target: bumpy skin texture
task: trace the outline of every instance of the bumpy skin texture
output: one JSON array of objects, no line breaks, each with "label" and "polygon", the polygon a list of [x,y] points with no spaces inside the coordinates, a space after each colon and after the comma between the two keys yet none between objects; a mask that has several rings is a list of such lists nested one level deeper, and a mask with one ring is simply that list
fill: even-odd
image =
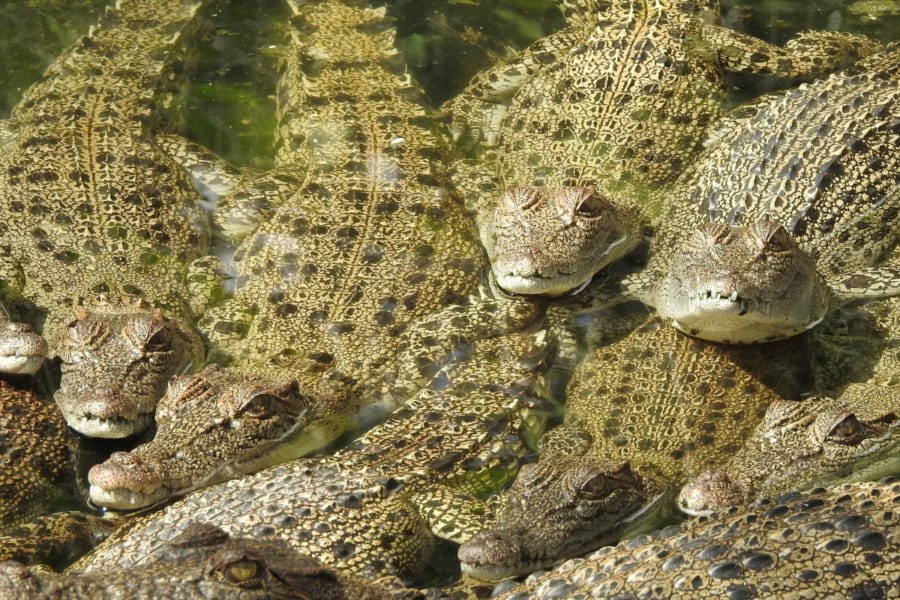
[{"label": "bumpy skin texture", "polygon": [[[394,43],[394,30],[383,9],[366,8],[363,3],[290,2],[294,14],[278,91],[279,118],[275,173],[249,186],[251,190],[284,189],[282,201],[239,246],[235,256],[237,287],[234,298],[201,322],[214,346],[213,356],[230,362],[231,366],[277,381],[296,379],[313,406],[297,430],[310,442],[305,452],[321,447],[346,428],[362,406],[383,400],[388,407],[397,406],[390,394],[399,339],[410,323],[444,306],[460,302],[476,288],[482,253],[462,204],[443,184],[440,165],[441,140],[428,129],[434,125]],[[295,186],[283,186],[285,172],[294,173]]]},{"label": "bumpy skin texture", "polygon": [[815,77],[879,46],[876,42],[845,34],[811,32],[795,38],[783,49],[717,26],[717,11],[715,2],[620,0],[609,2],[583,1],[562,2],[569,27],[535,43],[513,62],[478,75],[460,97],[447,105],[459,127],[468,127],[497,148],[485,158],[497,163],[465,185],[479,207],[480,233],[499,285],[512,293],[559,295],[582,286],[594,273],[631,250],[640,241],[642,220],[656,217],[659,189],[674,181],[701,147],[707,127],[722,114],[725,89],[721,70]]},{"label": "bumpy skin texture", "polygon": [[387,588],[360,580],[324,566],[313,558],[299,554],[278,538],[231,538],[222,530],[207,524],[195,523],[188,526],[169,542],[157,560],[140,568],[107,570],[91,575],[62,575],[29,569],[16,562],[0,562],[0,597],[27,600],[73,600],[130,598],[139,599],[170,598],[174,600],[202,598],[229,600],[275,599],[284,598],[335,600],[346,598],[377,600],[392,597]]},{"label": "bumpy skin texture", "polygon": [[857,334],[866,336],[865,342],[851,346],[855,361],[865,363],[871,354],[877,359],[866,380],[852,382],[833,397],[823,396],[805,399],[800,402],[774,401],[754,433],[729,461],[716,470],[700,474],[683,486],[678,499],[679,508],[693,514],[721,509],[837,478],[872,478],[873,473],[898,471],[897,451],[900,438],[900,299],[895,298],[867,305],[866,310],[876,317],[875,331]]},{"label": "bumpy skin texture", "polygon": [[78,511],[64,511],[46,514],[4,529],[0,533],[0,560],[13,560],[24,564],[44,565],[54,570],[60,571],[82,556],[104,539],[121,524],[121,519],[108,519]]},{"label": "bumpy skin texture", "polygon": [[681,599],[741,597],[748,598],[792,597],[793,593],[811,597],[839,597],[900,598],[900,530],[896,506],[900,499],[900,482],[858,483],[789,494],[781,498],[696,519],[605,548],[581,558],[569,560],[549,572],[536,573],[496,597],[506,600],[595,597]]},{"label": "bumpy skin texture", "polygon": [[[5,217],[0,227],[0,281],[4,300],[16,318],[27,318],[44,336],[55,353],[78,306],[90,305],[98,293],[108,293],[115,301],[136,296],[178,318],[190,318],[192,294],[187,284],[188,263],[202,255],[208,243],[208,223],[184,174],[151,142],[150,129],[166,58],[201,3],[173,0],[148,3],[122,0],[49,69],[42,80],[29,88],[11,114],[0,155],[0,211]],[[105,394],[130,402],[156,402],[160,388],[139,381],[133,390],[127,376],[99,389],[87,383],[95,374],[80,370],[93,363],[89,355],[69,364],[58,399],[73,404]],[[128,424],[102,420],[73,424],[84,434],[119,438],[133,434],[148,423]],[[99,356],[99,362],[111,361],[110,370],[120,373],[151,359],[140,350],[138,355]],[[183,359],[197,352],[200,338],[183,323],[184,332],[176,342],[188,345],[179,351]],[[186,366],[185,362],[166,365],[160,375],[163,382]],[[155,398],[140,398],[148,388],[157,394]]]},{"label": "bumpy skin texture", "polygon": [[299,459],[235,480],[200,490],[156,513],[137,517],[74,567],[79,571],[100,572],[112,566],[127,568],[150,560],[180,528],[192,520],[208,521],[235,535],[277,535],[299,550],[311,554],[328,564],[372,578],[389,574],[409,578],[419,572],[434,543],[429,528],[439,535],[460,541],[483,524],[476,513],[466,517],[474,522],[471,526],[455,515],[448,501],[461,499],[460,494],[482,493],[493,490],[511,478],[525,449],[519,436],[524,417],[521,410],[529,404],[522,391],[540,370],[546,350],[539,337],[523,335],[479,341],[470,353],[459,355],[435,376],[434,383],[348,447],[331,456]]},{"label": "bumpy skin texture", "polygon": [[[723,463],[739,450],[773,401],[795,402],[818,385],[828,387],[849,374],[828,360],[828,345],[809,336],[756,346],[727,346],[690,338],[668,326],[659,318],[646,316],[646,309],[621,305],[622,319],[638,320],[639,326],[625,337],[592,349],[577,366],[567,388],[565,424],[547,433],[541,441],[542,453],[534,474],[521,473],[491,528],[462,545],[459,554],[465,571],[477,577],[500,578],[525,573],[596,547],[621,533],[622,521],[632,521],[660,498],[660,492],[667,487],[673,492],[691,476]],[[628,479],[644,479],[643,504],[622,504],[620,514],[595,508],[617,489],[597,482],[622,480],[618,473],[630,464]]]},{"label": "bumpy skin texture", "polygon": [[27,379],[13,378],[0,379],[0,460],[5,466],[0,487],[0,526],[10,525],[25,520],[39,512],[52,499],[59,493],[57,489],[65,484],[72,472],[68,430],[59,410],[48,397],[41,395]]},{"label": "bumpy skin texture", "polygon": [[[897,242],[900,231],[896,224],[900,202],[900,152],[898,66],[900,46],[894,45],[855,68],[768,98],[741,110],[712,134],[711,146],[675,192],[671,211],[663,220],[654,242],[655,254],[643,279],[652,288],[642,297],[682,331],[708,340],[744,343],[764,341],[790,336],[816,325],[833,305],[846,298],[883,296],[900,292],[900,272],[895,268],[850,275],[877,264]],[[837,286],[839,298],[827,289],[826,282]]]},{"label": "bumpy skin texture", "polygon": [[271,461],[267,446],[278,444],[295,429],[308,408],[308,401],[298,392],[296,382],[285,384],[272,383],[212,365],[197,374],[173,378],[157,408],[155,418],[156,429],[153,440],[140,445],[128,452],[115,452],[104,462],[91,468],[88,474],[91,502],[113,509],[134,509],[163,501],[171,495],[232,477],[235,473],[227,465],[238,457],[243,462],[253,462],[248,453],[258,453],[266,463]]}]

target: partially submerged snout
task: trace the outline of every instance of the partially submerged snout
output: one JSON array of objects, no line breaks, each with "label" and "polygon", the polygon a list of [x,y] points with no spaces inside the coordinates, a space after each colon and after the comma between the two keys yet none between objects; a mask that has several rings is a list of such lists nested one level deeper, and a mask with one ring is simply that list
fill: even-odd
[{"label": "partially submerged snout", "polygon": [[654,508],[662,493],[662,486],[654,480],[632,471],[628,463],[615,463],[580,457],[543,457],[539,463],[524,466],[509,492],[505,506],[493,527],[476,535],[460,546],[458,553],[464,573],[474,578],[492,581],[524,574],[550,566],[563,559],[578,555],[617,541],[625,528]]},{"label": "partially submerged snout", "polygon": [[46,340],[40,335],[33,331],[29,324],[14,322],[4,322],[0,321],[0,373],[32,375],[41,367],[48,353],[48,346]]},{"label": "partially submerged snout", "polygon": [[828,311],[830,298],[827,285],[817,272],[815,262],[796,242],[783,226],[764,218],[750,225],[738,227],[719,223],[706,223],[675,252],[668,271],[656,289],[655,302],[658,312],[678,329],[688,335],[713,342],[734,343],[761,343],[789,337],[803,332],[819,323]]},{"label": "partially submerged snout", "polygon": [[88,474],[91,500],[96,504],[121,510],[137,509],[152,505],[173,495],[252,471],[291,457],[288,453],[276,459],[273,451],[304,423],[309,401],[299,393],[297,381],[272,382],[210,364],[200,373],[173,378],[157,409],[157,430],[154,439],[126,453],[117,451],[105,462],[93,467]]},{"label": "partially submerged snout", "polygon": [[488,255],[496,281],[503,290],[513,294],[559,296],[577,291],[586,285],[597,272],[634,249],[642,237],[636,210],[601,195],[591,186],[550,188],[514,187],[508,189],[490,216],[480,227],[481,238]]}]

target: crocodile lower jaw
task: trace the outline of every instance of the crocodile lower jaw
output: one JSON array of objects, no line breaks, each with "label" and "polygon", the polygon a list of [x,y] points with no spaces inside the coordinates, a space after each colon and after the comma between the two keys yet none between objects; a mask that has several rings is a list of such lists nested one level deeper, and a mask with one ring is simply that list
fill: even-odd
[{"label": "crocodile lower jaw", "polygon": [[807,330],[819,323],[821,319],[810,322],[798,322],[760,312],[748,311],[739,304],[726,300],[715,303],[707,304],[702,307],[696,307],[690,314],[670,315],[672,327],[690,336],[713,342],[735,344],[744,344],[763,343],[791,337]]},{"label": "crocodile lower jaw", "polygon": [[9,374],[20,375],[33,375],[39,370],[44,360],[43,356],[0,355],[0,372]]},{"label": "crocodile lower jaw", "polygon": [[120,439],[130,437],[147,429],[151,425],[152,413],[140,414],[135,419],[115,418],[99,418],[92,415],[77,415],[67,414],[63,411],[66,420],[70,427],[79,433],[89,438]]},{"label": "crocodile lower jaw", "polygon": [[134,491],[122,488],[112,488],[108,489],[92,484],[89,488],[89,497],[93,504],[114,510],[135,510],[149,507],[168,498],[172,492],[167,488],[161,487],[154,491],[148,492]]}]

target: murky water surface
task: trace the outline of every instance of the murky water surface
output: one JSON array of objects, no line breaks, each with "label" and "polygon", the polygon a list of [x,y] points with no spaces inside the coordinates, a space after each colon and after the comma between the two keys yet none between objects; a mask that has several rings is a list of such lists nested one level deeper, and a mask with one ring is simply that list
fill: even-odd
[{"label": "murky water surface", "polygon": [[[234,0],[206,8],[200,41],[193,48],[181,94],[169,117],[184,134],[239,165],[265,168],[271,164],[271,148],[274,125],[274,96],[277,62],[287,10],[282,0]],[[399,46],[434,107],[456,94],[477,70],[504,56],[563,25],[553,3],[544,0],[396,0],[389,3],[391,13],[396,17]],[[25,90],[57,56],[94,23],[108,0],[4,0],[0,5],[0,117],[6,116]],[[812,4],[804,0],[732,1],[722,2],[724,22],[731,27],[779,44],[804,29],[829,29],[860,32],[889,42],[900,34],[900,3],[886,0],[821,0]]]}]

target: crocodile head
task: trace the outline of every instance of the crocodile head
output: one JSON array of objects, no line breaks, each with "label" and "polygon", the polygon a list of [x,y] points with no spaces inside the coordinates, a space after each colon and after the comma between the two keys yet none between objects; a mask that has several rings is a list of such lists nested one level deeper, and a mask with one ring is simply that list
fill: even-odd
[{"label": "crocodile head", "polygon": [[48,353],[48,346],[46,340],[40,335],[33,331],[29,324],[14,322],[4,322],[0,316],[0,372],[14,374],[33,374],[39,369]]},{"label": "crocodile head", "polygon": [[198,334],[186,323],[166,317],[161,310],[149,308],[140,301],[122,300],[113,302],[101,295],[88,307],[79,307],[75,319],[69,322],[57,346],[56,352],[61,361],[61,377],[60,386],[54,397],[70,427],[88,437],[107,438],[123,438],[138,434],[150,425],[154,409],[170,378],[203,363],[203,346]]},{"label": "crocodile head", "polygon": [[694,515],[706,514],[735,505],[747,504],[755,499],[776,496],[789,490],[801,488],[831,480],[852,477],[872,479],[884,472],[896,472],[898,460],[896,454],[900,439],[900,401],[895,390],[871,384],[851,384],[840,398],[819,397],[796,401],[777,401],[772,404],[754,434],[723,468],[704,472],[688,482],[679,493],[677,504],[682,511]]},{"label": "crocodile head", "polygon": [[718,223],[708,223],[702,226],[680,247],[674,250],[668,270],[655,290],[657,311],[683,333],[709,341],[729,343],[759,343],[790,337],[813,327],[823,319],[829,307],[829,292],[826,284],[818,274],[813,259],[799,247],[787,230],[777,223],[764,218],[746,226],[734,226]]},{"label": "crocodile head", "polygon": [[299,393],[297,381],[272,382],[212,365],[197,374],[174,377],[158,406],[156,414],[157,431],[153,439],[129,452],[114,452],[106,462],[94,466],[89,472],[90,497],[95,504],[122,510],[142,508],[164,500],[174,494],[232,476],[230,469],[241,471],[243,464],[254,464],[253,470],[260,468],[259,462],[268,462],[268,445],[281,441],[300,426],[308,404],[306,398]]},{"label": "crocodile head", "polygon": [[520,187],[509,188],[481,228],[481,238],[491,263],[494,276],[499,286],[508,293],[557,296],[578,290],[587,284],[596,272],[625,255],[636,246],[641,237],[634,226],[637,220],[631,212],[596,192],[592,186],[550,188]]},{"label": "crocodile head", "polygon": [[[198,598],[293,599],[328,599],[349,598],[368,600],[389,598],[389,590],[383,583],[399,590],[400,582],[389,576],[376,583],[342,572],[292,548],[288,542],[276,536],[232,536],[222,529],[207,523],[194,521],[169,541],[161,544],[152,558],[130,568],[111,568],[99,573],[58,574],[46,569],[32,568],[14,561],[0,561],[0,598],[37,598],[58,597],[57,590],[68,590],[70,598],[161,597],[177,600]],[[414,594],[406,594],[401,597],[422,597]]]},{"label": "crocodile head", "polygon": [[475,578],[492,581],[527,573],[550,566],[562,559],[579,555],[606,544],[617,542],[624,528],[654,507],[662,494],[662,486],[657,481],[632,471],[628,463],[611,463],[589,458],[561,457],[543,458],[538,463],[524,466],[509,492],[505,506],[493,527],[476,535],[460,546],[458,554],[464,573]]}]

